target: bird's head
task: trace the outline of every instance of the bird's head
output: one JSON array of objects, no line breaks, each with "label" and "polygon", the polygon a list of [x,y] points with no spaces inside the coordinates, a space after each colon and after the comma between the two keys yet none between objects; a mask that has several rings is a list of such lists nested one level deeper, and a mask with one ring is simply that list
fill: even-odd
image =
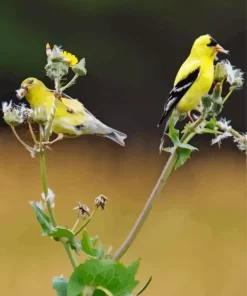
[{"label": "bird's head", "polygon": [[16,89],[16,94],[19,99],[22,99],[23,97],[27,97],[27,96],[32,94],[34,90],[45,88],[45,85],[39,80],[35,78],[31,77],[26,79],[21,83],[21,88],[17,90]]},{"label": "bird's head", "polygon": [[213,37],[208,34],[204,35],[203,35],[197,38],[194,43],[191,50],[191,55],[199,57],[209,57],[213,59],[216,57],[217,53],[223,53],[228,54],[228,51],[226,50],[220,45],[218,43]]}]

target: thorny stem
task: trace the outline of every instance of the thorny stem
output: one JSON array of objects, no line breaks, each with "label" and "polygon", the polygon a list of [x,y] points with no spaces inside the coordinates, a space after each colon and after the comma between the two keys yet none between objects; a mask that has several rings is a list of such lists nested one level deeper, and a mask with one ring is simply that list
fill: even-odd
[{"label": "thorny stem", "polygon": [[94,215],[97,211],[98,208],[96,208],[92,213],[91,215],[87,220],[74,234],[75,236],[79,234],[89,223],[92,219]]},{"label": "thorny stem", "polygon": [[66,89],[73,85],[78,77],[79,77],[76,73],[74,76],[65,86],[61,87],[60,91],[62,92]]},{"label": "thorny stem", "polygon": [[[143,209],[136,222],[127,237],[123,243],[113,256],[113,260],[118,260],[122,258],[133,242],[141,229],[150,212],[152,209],[154,203],[160,195],[176,163],[178,155],[177,154],[178,147],[176,147],[170,156],[160,176]],[[181,142],[187,142],[197,133],[188,131],[183,136],[181,139]],[[202,115],[192,124],[191,129],[195,131],[195,128],[201,124],[204,119]]]}]

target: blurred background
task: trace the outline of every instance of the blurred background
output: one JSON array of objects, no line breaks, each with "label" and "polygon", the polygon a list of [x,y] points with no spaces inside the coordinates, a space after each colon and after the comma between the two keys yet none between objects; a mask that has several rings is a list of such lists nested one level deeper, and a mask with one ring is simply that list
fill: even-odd
[{"label": "blurred background", "polygon": [[[162,130],[156,127],[178,68],[186,57],[195,38],[202,34],[209,33],[225,48],[230,50],[229,61],[246,72],[246,1],[221,0],[204,2],[192,1],[132,1],[128,0],[54,1],[44,0],[40,2],[11,0],[1,4],[1,19],[0,34],[1,38],[0,73],[1,100],[13,100],[22,80],[31,76],[41,79],[51,88],[52,84],[45,75],[44,67],[46,62],[45,43],[60,45],[80,58],[85,57],[88,75],[68,90],[68,94],[81,100],[89,110],[105,123],[128,134],[125,149],[101,137],[86,136],[76,139],[67,139],[54,146],[52,151],[47,152],[48,177],[49,185],[56,194],[56,210],[59,223],[71,227],[78,214],[71,209],[80,201],[93,208],[93,199],[101,192],[110,198],[105,212],[99,212],[88,228],[91,235],[99,235],[105,246],[112,245],[115,251],[125,238],[143,207],[169,155],[158,155],[158,148]],[[192,141],[201,151],[194,152],[187,164],[173,174],[137,239],[123,259],[126,264],[137,258],[142,258],[137,278],[143,283],[152,275],[154,280],[144,295],[201,296],[244,296],[246,291],[246,168],[245,157],[230,140],[225,140],[221,148],[210,145],[210,137],[202,136]],[[29,204],[29,200],[39,200],[42,192],[38,158],[33,159],[17,142],[10,130],[1,119],[0,138],[1,147],[0,160],[0,180],[1,185],[0,206],[0,230],[2,237],[0,248],[0,270],[2,295],[56,295],[51,288],[51,276],[63,274],[67,278],[72,271],[62,246],[40,235],[41,231]],[[222,116],[232,120],[233,128],[246,132],[246,87],[233,95],[223,110]],[[18,129],[24,139],[30,140],[26,128]]]}]

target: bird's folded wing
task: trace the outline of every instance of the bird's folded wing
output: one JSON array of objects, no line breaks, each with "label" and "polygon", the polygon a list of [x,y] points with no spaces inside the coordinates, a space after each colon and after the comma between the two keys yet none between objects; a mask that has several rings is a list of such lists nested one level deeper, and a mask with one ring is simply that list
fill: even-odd
[{"label": "bird's folded wing", "polygon": [[[71,100],[76,101],[82,106],[83,110],[81,110],[84,114],[85,111],[87,114],[92,116],[95,117],[88,109],[86,109],[84,105],[77,100],[76,100],[69,96],[63,93],[62,96],[66,98]],[[80,107],[79,105],[77,109],[76,107],[75,110],[77,110],[77,112],[80,112]],[[66,101],[65,103],[66,107],[68,104],[68,102],[66,106]],[[74,112],[74,108],[73,110]]]},{"label": "bird's folded wing", "polygon": [[188,62],[183,64],[178,73],[176,77],[173,89],[170,91],[169,96],[165,104],[164,109],[164,110],[167,115],[178,103],[183,97],[200,75],[200,61],[196,60],[197,61]]}]

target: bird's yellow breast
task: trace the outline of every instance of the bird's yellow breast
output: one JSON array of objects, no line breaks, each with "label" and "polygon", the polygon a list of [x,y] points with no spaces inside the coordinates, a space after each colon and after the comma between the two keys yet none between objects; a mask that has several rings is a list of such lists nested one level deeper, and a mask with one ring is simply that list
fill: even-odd
[{"label": "bird's yellow breast", "polygon": [[199,104],[201,100],[202,96],[208,93],[212,85],[214,76],[214,68],[213,61],[211,60],[205,60],[201,62],[201,65],[200,72],[198,77],[187,92],[179,102],[177,106],[177,109],[182,113],[187,113],[188,111],[195,110]]}]

